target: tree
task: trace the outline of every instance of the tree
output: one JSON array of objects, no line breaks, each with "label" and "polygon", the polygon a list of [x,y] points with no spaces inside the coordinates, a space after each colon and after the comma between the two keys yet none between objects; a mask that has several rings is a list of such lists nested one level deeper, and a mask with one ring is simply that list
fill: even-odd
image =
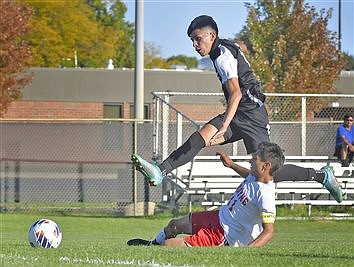
[{"label": "tree", "polygon": [[115,54],[113,58],[115,63],[116,67],[134,67],[134,57],[135,55],[133,39],[134,35],[134,24],[124,21],[124,16],[127,10],[125,4],[120,1],[114,0],[87,0],[88,5],[93,9],[96,17],[96,21],[105,29],[106,33],[113,36],[116,41],[114,49],[115,50]]},{"label": "tree", "polygon": [[148,69],[159,68],[167,69],[169,66],[166,61],[166,60],[161,57],[160,54],[160,47],[151,42],[147,42],[145,43],[144,44],[144,68]]},{"label": "tree", "polygon": [[[335,82],[343,66],[343,61],[340,57],[340,53],[337,49],[337,34],[327,30],[328,21],[331,16],[331,11],[320,10],[318,14],[314,7],[304,4],[304,0],[287,0],[265,1],[258,0],[254,5],[247,4],[249,12],[246,26],[237,37],[247,44],[250,52],[249,59],[266,92],[316,93],[330,93],[335,91]],[[318,108],[322,107],[325,103],[312,103]],[[272,107],[269,114],[272,115]]]},{"label": "tree", "polygon": [[160,47],[155,44],[150,42],[146,42],[144,45],[144,67],[148,69],[155,68],[162,68],[167,69],[171,68],[175,65],[184,65],[188,68],[190,69],[192,68],[196,68],[198,63],[197,59],[194,57],[188,57],[183,55],[173,56],[167,59],[167,60],[161,57],[160,55],[160,51],[161,51]]},{"label": "tree", "polygon": [[354,69],[354,57],[345,52],[342,53],[343,59],[345,61],[345,65],[344,65],[343,69],[347,71],[353,71]]},{"label": "tree", "polygon": [[86,1],[79,0],[63,1],[43,1],[25,0],[35,10],[34,15],[31,25],[34,31],[28,37],[33,52],[34,58],[32,62],[32,66],[48,67],[56,67],[60,66],[69,67],[75,67],[74,56],[76,54],[78,60],[77,65],[80,67],[106,67],[109,58],[114,59],[114,63],[116,67],[124,66],[129,67],[133,66],[133,34],[132,25],[125,23],[123,19],[126,8],[124,4],[116,0],[106,1],[102,0]]},{"label": "tree", "polygon": [[22,88],[31,81],[32,75],[24,72],[28,61],[31,57],[30,51],[26,42],[21,38],[29,32],[28,23],[32,13],[31,9],[27,5],[15,2],[16,1],[0,1],[0,8],[1,12],[0,21],[0,87],[1,91],[0,110],[0,116],[3,116],[11,102],[20,98]]},{"label": "tree", "polygon": [[173,56],[167,59],[167,63],[173,65],[186,65],[188,69],[197,68],[198,62],[197,58],[195,57],[188,57],[184,55],[176,55],[178,56]]}]

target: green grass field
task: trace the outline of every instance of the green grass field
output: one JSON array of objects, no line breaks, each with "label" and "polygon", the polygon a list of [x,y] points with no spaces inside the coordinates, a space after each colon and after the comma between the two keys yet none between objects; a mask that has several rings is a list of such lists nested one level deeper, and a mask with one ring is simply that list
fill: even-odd
[{"label": "green grass field", "polygon": [[155,247],[130,247],[125,244],[129,238],[140,237],[150,239],[169,221],[170,217],[158,216],[147,218],[80,217],[62,216],[48,216],[59,224],[63,233],[63,239],[59,249],[33,249],[27,242],[27,231],[33,221],[47,216],[40,216],[21,214],[13,214],[1,213],[1,239],[0,262],[1,266],[98,266],[219,266],[322,266],[354,266],[354,226],[353,221],[289,221],[277,220],[276,225],[276,232],[274,240],[265,248],[233,248],[229,247],[215,248],[177,248]]}]

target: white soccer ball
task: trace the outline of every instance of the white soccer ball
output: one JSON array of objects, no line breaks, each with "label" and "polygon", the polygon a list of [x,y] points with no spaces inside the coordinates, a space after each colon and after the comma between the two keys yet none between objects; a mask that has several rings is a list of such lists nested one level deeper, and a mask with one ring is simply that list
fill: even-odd
[{"label": "white soccer ball", "polygon": [[56,248],[60,245],[62,238],[62,233],[58,225],[53,221],[49,219],[40,219],[32,224],[29,230],[28,234],[28,238],[29,242],[32,247],[52,248]]}]

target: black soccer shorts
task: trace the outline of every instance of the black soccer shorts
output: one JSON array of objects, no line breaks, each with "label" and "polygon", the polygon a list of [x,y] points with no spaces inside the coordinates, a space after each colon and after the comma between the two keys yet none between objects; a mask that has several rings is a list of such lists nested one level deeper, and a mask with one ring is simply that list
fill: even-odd
[{"label": "black soccer shorts", "polygon": [[[254,153],[258,149],[258,145],[262,142],[270,142],[270,128],[269,124],[268,115],[264,105],[251,110],[243,111],[238,110],[235,116],[231,122],[225,134],[224,133],[225,142],[222,144],[232,143],[242,139],[245,145],[248,154]],[[218,129],[220,129],[224,120],[225,112],[211,119],[208,123],[214,126]]]}]

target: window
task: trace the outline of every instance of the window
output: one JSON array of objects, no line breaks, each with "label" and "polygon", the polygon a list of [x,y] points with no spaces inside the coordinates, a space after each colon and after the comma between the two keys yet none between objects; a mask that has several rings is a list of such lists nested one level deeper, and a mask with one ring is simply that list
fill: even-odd
[{"label": "window", "polygon": [[108,119],[112,119],[123,118],[123,104],[119,103],[105,103],[103,109],[103,117]]}]

